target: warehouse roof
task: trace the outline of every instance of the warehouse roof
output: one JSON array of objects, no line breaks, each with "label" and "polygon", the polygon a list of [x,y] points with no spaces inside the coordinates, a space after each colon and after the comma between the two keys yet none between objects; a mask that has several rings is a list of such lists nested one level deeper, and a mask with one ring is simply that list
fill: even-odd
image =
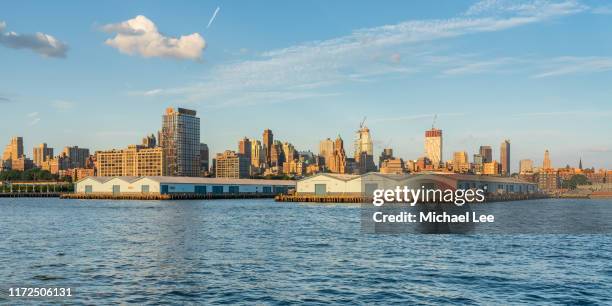
[{"label": "warehouse roof", "polygon": [[116,178],[124,181],[128,183],[132,183],[142,179],[149,179],[161,183],[186,184],[213,184],[236,185],[260,185],[295,186],[295,181],[287,180],[252,179],[242,179],[220,178],[189,177],[154,176],[142,176],[138,177],[130,176],[114,176],[110,177],[90,176],[77,181],[78,183],[88,179],[94,180],[100,183],[105,183]]}]

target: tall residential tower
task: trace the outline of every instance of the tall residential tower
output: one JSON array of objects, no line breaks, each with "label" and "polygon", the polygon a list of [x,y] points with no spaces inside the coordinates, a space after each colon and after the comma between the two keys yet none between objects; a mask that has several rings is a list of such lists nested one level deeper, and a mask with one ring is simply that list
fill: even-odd
[{"label": "tall residential tower", "polygon": [[162,118],[161,145],[164,151],[166,174],[172,176],[189,176],[193,177],[200,176],[200,118],[196,116],[196,111],[182,108],[167,108]]}]

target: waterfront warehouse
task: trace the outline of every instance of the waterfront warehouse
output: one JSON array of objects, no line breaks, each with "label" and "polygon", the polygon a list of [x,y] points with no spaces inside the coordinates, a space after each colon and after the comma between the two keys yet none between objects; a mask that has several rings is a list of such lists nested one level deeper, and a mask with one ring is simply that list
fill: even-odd
[{"label": "waterfront warehouse", "polygon": [[75,194],[113,194],[117,195],[128,194],[231,194],[276,194],[285,193],[291,190],[295,189],[295,181],[283,180],[247,179],[212,178],[192,177],[147,176],[137,177],[102,177],[92,176],[80,180],[75,183]]},{"label": "waterfront warehouse", "polygon": [[422,173],[401,175],[372,172],[361,175],[334,174],[324,173],[305,178],[297,182],[296,191],[299,195],[331,196],[335,195],[352,196],[371,196],[375,189],[393,189],[398,186],[402,187],[406,186],[411,189],[417,189],[423,186],[429,189],[468,189],[475,188],[485,190],[489,193],[502,194],[529,194],[538,192],[536,184],[508,177],[504,177],[477,175],[469,175],[449,173]]}]

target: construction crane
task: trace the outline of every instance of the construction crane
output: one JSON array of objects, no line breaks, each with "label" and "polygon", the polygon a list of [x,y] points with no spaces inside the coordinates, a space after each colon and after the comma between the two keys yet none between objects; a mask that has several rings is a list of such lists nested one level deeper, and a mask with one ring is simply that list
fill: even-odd
[{"label": "construction crane", "polygon": [[365,126],[365,122],[367,117],[365,115],[364,117],[360,124],[360,129],[364,127]]},{"label": "construction crane", "polygon": [[432,126],[432,131],[434,128],[437,117],[437,114],[435,114],[433,119]]}]

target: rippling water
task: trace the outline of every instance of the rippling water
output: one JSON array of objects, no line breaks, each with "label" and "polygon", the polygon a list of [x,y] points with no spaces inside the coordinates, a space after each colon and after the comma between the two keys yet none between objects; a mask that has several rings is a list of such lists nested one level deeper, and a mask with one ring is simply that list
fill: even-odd
[{"label": "rippling water", "polygon": [[[361,304],[419,303],[494,304],[525,303],[612,304],[612,235],[569,235],[387,235],[365,234],[360,231],[360,206],[277,203],[269,200],[168,201],[162,202],[61,200],[57,199],[0,199],[0,303],[48,302],[97,304],[124,303],[144,304],[229,303],[275,304],[323,302]],[[9,287],[72,287],[74,294],[72,299],[37,300],[18,300],[7,297]],[[557,200],[544,200],[545,205],[555,205]],[[580,205],[590,205],[588,201],[575,201]]]}]

